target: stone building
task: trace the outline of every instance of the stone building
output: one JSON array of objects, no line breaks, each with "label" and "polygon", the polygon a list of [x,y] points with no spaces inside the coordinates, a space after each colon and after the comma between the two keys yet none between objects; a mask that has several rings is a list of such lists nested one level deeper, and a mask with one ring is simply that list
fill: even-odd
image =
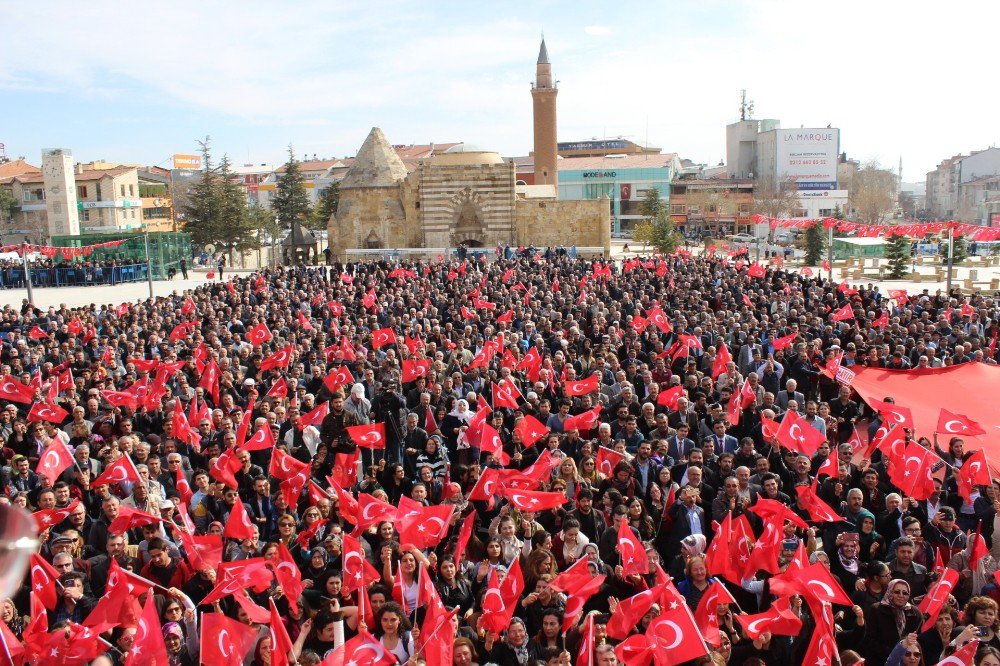
[{"label": "stone building", "polygon": [[[430,256],[452,247],[491,248],[501,245],[520,246],[555,246],[595,248],[602,254],[610,253],[610,208],[608,200],[559,201],[557,185],[555,92],[548,56],[543,40],[536,68],[537,80],[532,89],[535,117],[536,185],[517,185],[515,163],[503,159],[498,153],[467,144],[457,144],[411,164],[411,171],[378,127],[371,130],[339,186],[340,198],[337,211],[328,224],[330,249],[334,258],[346,259],[357,249],[427,248]],[[539,179],[539,164],[545,176]]]}]

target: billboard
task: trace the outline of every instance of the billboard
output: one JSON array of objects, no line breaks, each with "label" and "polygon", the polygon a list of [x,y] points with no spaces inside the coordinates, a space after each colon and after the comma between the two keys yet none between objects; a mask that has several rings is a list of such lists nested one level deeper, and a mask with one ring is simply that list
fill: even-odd
[{"label": "billboard", "polygon": [[797,184],[799,190],[834,190],[837,185],[837,166],[839,151],[839,129],[832,128],[816,129],[799,128],[801,129],[776,129],[776,174],[779,181],[793,179]]},{"label": "billboard", "polygon": [[202,165],[202,159],[200,155],[180,154],[173,154],[173,169],[201,169]]}]

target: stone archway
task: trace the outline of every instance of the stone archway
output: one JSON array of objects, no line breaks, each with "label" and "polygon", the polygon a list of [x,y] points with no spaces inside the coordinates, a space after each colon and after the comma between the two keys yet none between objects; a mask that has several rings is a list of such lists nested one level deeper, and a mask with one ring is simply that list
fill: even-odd
[{"label": "stone archway", "polygon": [[363,244],[365,249],[380,249],[383,247],[383,243],[373,229],[368,235],[365,239]]},{"label": "stone archway", "polygon": [[467,186],[452,198],[451,244],[455,246],[462,245],[469,247],[482,247],[485,239],[485,224],[480,196]]}]

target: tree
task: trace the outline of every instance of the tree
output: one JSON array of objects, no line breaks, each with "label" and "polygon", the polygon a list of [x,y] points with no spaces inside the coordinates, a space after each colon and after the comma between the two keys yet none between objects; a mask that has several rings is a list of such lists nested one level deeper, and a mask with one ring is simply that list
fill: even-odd
[{"label": "tree", "polygon": [[294,153],[293,147],[289,144],[288,151],[289,158],[285,165],[284,171],[277,180],[277,189],[271,204],[271,209],[275,216],[279,227],[284,230],[290,230],[294,224],[303,222],[309,218],[311,206],[305,186],[305,179]]},{"label": "tree", "polygon": [[892,234],[887,240],[885,248],[885,256],[888,261],[889,275],[890,279],[900,279],[907,275],[911,257],[911,245],[906,236],[899,234]]},{"label": "tree", "polygon": [[966,240],[964,236],[955,235],[953,238],[952,263],[956,266],[962,264],[968,257],[968,248]]},{"label": "tree", "polygon": [[819,223],[815,223],[807,229],[804,235],[805,239],[805,264],[811,266],[819,265],[823,258],[826,244],[826,230],[823,224]]},{"label": "tree", "polygon": [[330,220],[336,213],[340,195],[339,190],[339,184],[335,182],[330,185],[319,192],[317,203],[308,221],[310,229],[322,230],[326,230]]},{"label": "tree", "polygon": [[12,192],[8,187],[0,186],[0,222],[7,222],[11,221],[14,215],[18,212],[20,208],[17,201]]},{"label": "tree", "polygon": [[864,164],[847,182],[850,203],[858,220],[863,223],[873,225],[880,224],[890,217],[896,207],[898,178],[891,170],[882,168],[875,159]]},{"label": "tree", "polygon": [[640,213],[646,218],[636,226],[633,232],[633,240],[651,245],[665,255],[673,252],[680,243],[680,236],[675,230],[666,205],[662,200],[658,189],[652,186],[647,192],[639,207]]},{"label": "tree", "polygon": [[218,249],[230,253],[259,248],[259,238],[256,230],[251,224],[245,196],[237,184],[228,157],[224,156],[220,164],[215,167],[211,155],[211,138],[207,137],[199,142],[202,155],[203,170],[187,194],[187,203],[184,207],[185,231],[190,232],[193,244],[202,246],[213,245]]}]

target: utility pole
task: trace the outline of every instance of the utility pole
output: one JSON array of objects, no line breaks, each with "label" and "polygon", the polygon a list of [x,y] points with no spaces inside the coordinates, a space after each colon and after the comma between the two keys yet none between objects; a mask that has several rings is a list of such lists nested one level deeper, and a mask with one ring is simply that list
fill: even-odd
[{"label": "utility pole", "polygon": [[147,230],[144,234],[144,242],[147,265],[147,280],[148,284],[149,298],[153,299],[153,284],[151,260],[150,254],[148,232]]},{"label": "utility pole", "polygon": [[22,254],[23,268],[25,276],[25,281],[29,305],[34,306],[33,289],[27,255],[28,251],[28,247],[27,243],[22,243]]},{"label": "utility pole", "polygon": [[952,287],[953,260],[954,240],[954,228],[949,224],[948,235],[948,246],[947,271],[946,292],[950,299],[950,295]]}]

